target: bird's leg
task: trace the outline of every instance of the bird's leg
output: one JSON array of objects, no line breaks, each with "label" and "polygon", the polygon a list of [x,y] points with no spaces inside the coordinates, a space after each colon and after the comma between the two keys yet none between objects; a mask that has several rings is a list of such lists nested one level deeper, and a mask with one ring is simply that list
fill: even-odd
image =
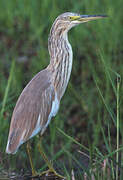
[{"label": "bird's leg", "polygon": [[[66,178],[57,173],[53,167],[53,166],[49,160],[48,159],[44,152],[43,148],[41,143],[38,143],[38,148],[39,152],[46,163],[49,169],[48,170],[41,173],[40,176],[45,174],[49,174],[52,173],[56,176],[62,179],[66,179]],[[41,137],[40,138],[41,140]]]},{"label": "bird's leg", "polygon": [[35,176],[36,174],[33,164],[32,159],[31,152],[30,151],[31,147],[29,142],[28,141],[26,146],[29,159],[31,167],[32,172],[32,176]]},{"label": "bird's leg", "polygon": [[39,152],[46,163],[49,169],[49,170],[53,172],[54,170],[53,166],[52,165],[45,154],[42,146],[42,143],[38,143],[38,148]]}]

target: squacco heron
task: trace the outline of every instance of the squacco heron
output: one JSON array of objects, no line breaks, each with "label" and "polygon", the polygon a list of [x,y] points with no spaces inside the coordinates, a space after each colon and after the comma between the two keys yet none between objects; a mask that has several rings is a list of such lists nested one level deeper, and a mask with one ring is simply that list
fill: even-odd
[{"label": "squacco heron", "polygon": [[[61,99],[64,94],[68,84],[71,72],[72,66],[72,61],[73,57],[72,48],[68,40],[68,31],[73,27],[82,23],[103,18],[107,16],[101,15],[82,15],[75,13],[68,12],[58,16],[54,22],[50,31],[48,42],[48,48],[50,56],[50,64],[43,70],[38,73],[34,77],[27,85],[22,92],[18,100],[14,109],[11,121],[6,152],[10,154],[15,154],[20,146],[31,138],[40,133],[41,137],[43,135],[47,127],[50,122],[52,117],[53,117],[57,114],[60,104]],[[51,164],[43,153],[44,160],[47,161],[49,169],[53,172],[55,172]],[[33,175],[35,174],[32,166],[32,170]]]}]

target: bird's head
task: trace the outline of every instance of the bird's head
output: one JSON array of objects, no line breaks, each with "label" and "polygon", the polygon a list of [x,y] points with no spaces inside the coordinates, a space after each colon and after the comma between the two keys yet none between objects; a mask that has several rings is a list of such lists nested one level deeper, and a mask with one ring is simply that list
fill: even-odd
[{"label": "bird's head", "polygon": [[67,31],[73,27],[79,24],[94,20],[100,19],[108,16],[102,15],[82,15],[75,13],[67,12],[65,13],[64,13],[58,16],[53,24],[52,29],[53,32],[55,29],[55,32],[62,32]]}]

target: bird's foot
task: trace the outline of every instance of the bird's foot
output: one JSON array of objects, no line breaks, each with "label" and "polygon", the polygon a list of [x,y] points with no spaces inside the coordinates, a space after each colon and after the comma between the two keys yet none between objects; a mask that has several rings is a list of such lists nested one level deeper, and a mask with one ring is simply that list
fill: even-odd
[{"label": "bird's foot", "polygon": [[66,177],[63,176],[59,174],[53,169],[49,169],[40,173],[33,174],[32,178],[39,177],[43,177],[41,178],[45,177],[49,178],[47,177],[52,178],[59,180],[66,180]]}]

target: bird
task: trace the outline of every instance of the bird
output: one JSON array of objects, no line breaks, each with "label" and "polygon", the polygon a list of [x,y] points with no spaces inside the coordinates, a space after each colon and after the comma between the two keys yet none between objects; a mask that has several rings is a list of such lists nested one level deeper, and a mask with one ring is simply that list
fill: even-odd
[{"label": "bird", "polygon": [[[12,115],[9,132],[7,145],[6,148],[6,153],[11,154],[15,154],[18,150],[21,145],[38,134],[43,135],[53,117],[56,116],[60,106],[60,102],[64,94],[68,84],[70,78],[72,67],[73,55],[72,48],[69,42],[68,37],[68,31],[73,27],[86,22],[99,19],[106,17],[106,15],[80,15],[79,13],[65,12],[67,13],[60,14],[55,20],[51,28],[48,39],[48,47],[50,58],[50,62],[48,66],[35,75],[31,81],[26,85],[17,101]],[[51,165],[47,166],[53,170]]]}]

